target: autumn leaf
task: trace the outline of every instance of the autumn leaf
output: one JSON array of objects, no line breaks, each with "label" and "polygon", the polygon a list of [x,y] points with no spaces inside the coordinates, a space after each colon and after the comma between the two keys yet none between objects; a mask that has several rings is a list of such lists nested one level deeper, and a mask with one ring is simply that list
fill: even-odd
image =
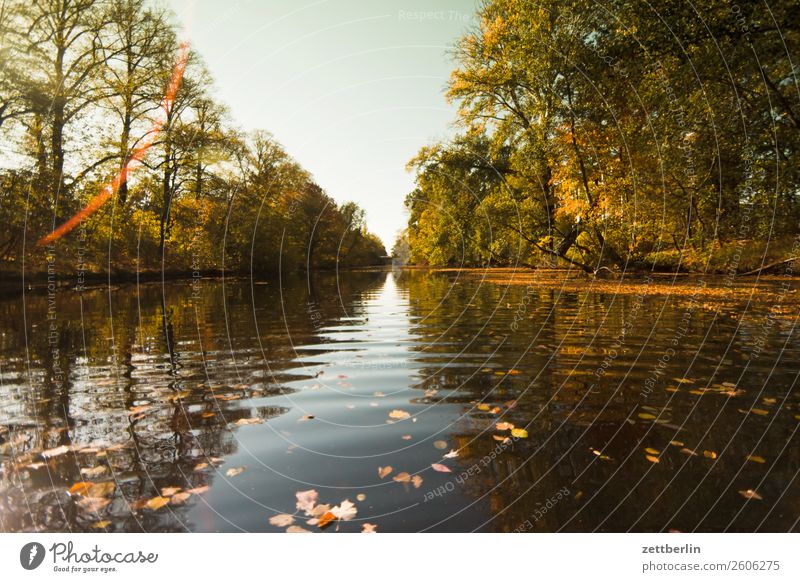
[{"label": "autumn leaf", "polygon": [[644,449],[646,453],[653,455],[657,455],[660,454],[660,451],[656,449],[649,447],[648,447]]},{"label": "autumn leaf", "polygon": [[99,521],[92,524],[92,527],[96,529],[103,529],[109,526],[112,522],[109,520],[101,520],[103,521]]},{"label": "autumn leaf", "polygon": [[359,501],[363,501],[366,499],[366,495],[362,493],[358,493],[360,494],[357,494],[356,499]]},{"label": "autumn leaf", "polygon": [[157,496],[148,500],[145,505],[149,509],[155,511],[168,504],[170,500],[166,497],[161,496]]},{"label": "autumn leaf", "polygon": [[766,461],[763,457],[755,455],[749,455],[746,457],[748,461],[754,462],[762,464],[766,463]]},{"label": "autumn leaf", "polygon": [[692,456],[698,456],[698,455],[694,450],[687,448],[683,448],[679,451],[682,453]]},{"label": "autumn leaf", "polygon": [[62,455],[72,450],[72,447],[64,445],[44,451],[40,454],[45,458],[49,458]]},{"label": "autumn leaf", "polygon": [[452,472],[450,468],[442,464],[436,463],[432,463],[431,466],[435,471],[439,472],[448,473]]},{"label": "autumn leaf", "polygon": [[294,523],[294,517],[289,514],[278,514],[269,518],[269,523],[272,525],[278,527],[286,527]]},{"label": "autumn leaf", "polygon": [[652,414],[648,413],[640,413],[637,415],[640,419],[647,420],[652,420],[656,419],[656,416]]},{"label": "autumn leaf", "polygon": [[500,422],[495,425],[497,430],[503,431],[508,430],[512,430],[515,428],[514,424],[507,422]]},{"label": "autumn leaf", "polygon": [[315,418],[315,416],[310,414],[307,414],[298,419],[298,422],[301,422],[311,420]]},{"label": "autumn leaf", "polygon": [[206,492],[210,489],[209,488],[206,484],[206,486],[201,486],[197,487],[187,490],[187,493],[194,494],[201,494]]},{"label": "autumn leaf", "polygon": [[72,485],[68,491],[70,495],[74,495],[78,494],[82,495],[86,495],[93,484],[89,482],[81,481],[83,482],[78,482]]},{"label": "autumn leaf", "polygon": [[765,416],[769,414],[769,411],[757,408],[752,408],[751,411],[754,414],[762,416]]},{"label": "autumn leaf", "polygon": [[752,489],[744,490],[739,491],[739,494],[748,499],[763,500],[762,496]]},{"label": "autumn leaf", "polygon": [[243,467],[238,467],[230,468],[226,471],[225,475],[228,477],[234,477],[239,475],[245,471],[246,467],[241,466]]},{"label": "autumn leaf", "polygon": [[519,428],[513,428],[512,430],[511,428],[511,433],[512,437],[517,438],[527,438],[528,434],[527,430]]},{"label": "autumn leaf", "polygon": [[176,505],[182,504],[186,502],[190,498],[192,494],[188,492],[182,492],[174,494],[170,498],[170,503]]},{"label": "autumn leaf", "polygon": [[307,515],[311,515],[314,508],[318,501],[318,493],[316,490],[312,489],[313,490],[301,491],[296,492],[296,507],[299,511],[303,511]]},{"label": "autumn leaf", "polygon": [[490,410],[490,406],[487,404],[483,404],[483,403],[477,405],[477,409],[483,411],[488,411]]},{"label": "autumn leaf", "polygon": [[407,483],[411,481],[411,477],[409,473],[405,472],[401,472],[399,473],[393,477],[393,480],[397,482]]},{"label": "autumn leaf", "polygon": [[441,450],[448,448],[448,444],[446,441],[442,440],[438,440],[433,442],[433,446],[438,449]]},{"label": "autumn leaf", "polygon": [[312,532],[300,526],[294,525],[292,525],[287,528],[286,533],[312,533]]},{"label": "autumn leaf", "polygon": [[411,415],[407,412],[402,410],[394,409],[389,413],[389,417],[393,419],[401,420],[408,419]]},{"label": "autumn leaf", "polygon": [[166,497],[170,497],[173,496],[181,490],[181,488],[177,487],[165,487],[161,489],[161,495]]},{"label": "autumn leaf", "polygon": [[201,462],[194,467],[193,471],[201,471],[209,466],[209,464],[205,462]]},{"label": "autumn leaf", "polygon": [[659,458],[653,455],[646,455],[646,459],[652,463],[658,463],[660,462]]},{"label": "autumn leaf", "polygon": [[685,443],[681,441],[673,440],[669,442],[671,443],[670,444],[674,446],[683,447]]},{"label": "autumn leaf", "polygon": [[385,478],[387,476],[392,473],[393,469],[391,466],[387,466],[383,467],[379,467],[378,470],[378,474],[381,479]]},{"label": "autumn leaf", "polygon": [[348,521],[357,515],[357,508],[350,500],[343,500],[339,506],[331,508],[330,512],[338,519],[344,521]]},{"label": "autumn leaf", "polygon": [[459,456],[459,454],[457,450],[451,450],[451,451],[443,455],[443,458],[455,458]]},{"label": "autumn leaf", "polygon": [[80,471],[82,476],[90,478],[93,477],[97,477],[102,475],[108,470],[104,465],[99,465],[92,468],[82,468]]},{"label": "autumn leaf", "polygon": [[329,511],[322,515],[319,519],[317,524],[320,529],[324,528],[336,519],[336,517],[333,513]]},{"label": "autumn leaf", "polygon": [[502,442],[505,444],[511,442],[511,438],[497,435],[492,435],[494,440]]},{"label": "autumn leaf", "polygon": [[703,453],[704,457],[712,459],[716,459],[717,458],[717,454],[713,451],[705,450]]},{"label": "autumn leaf", "polygon": [[260,424],[264,423],[264,420],[260,418],[255,417],[253,418],[244,418],[237,420],[234,424],[237,426],[242,426],[249,425]]},{"label": "autumn leaf", "polygon": [[369,534],[372,533],[377,533],[376,530],[377,525],[368,523],[364,523],[362,526],[362,529],[361,533]]},{"label": "autumn leaf", "polygon": [[411,482],[414,487],[414,488],[419,489],[421,486],[423,482],[423,478],[419,475],[415,475],[411,477]]},{"label": "autumn leaf", "polygon": [[92,483],[88,491],[87,495],[91,497],[106,497],[110,495],[115,491],[116,487],[115,482],[111,481],[106,481],[108,482]]},{"label": "autumn leaf", "polygon": [[412,438],[412,436],[410,435],[403,435],[401,438],[404,440],[411,440]]}]

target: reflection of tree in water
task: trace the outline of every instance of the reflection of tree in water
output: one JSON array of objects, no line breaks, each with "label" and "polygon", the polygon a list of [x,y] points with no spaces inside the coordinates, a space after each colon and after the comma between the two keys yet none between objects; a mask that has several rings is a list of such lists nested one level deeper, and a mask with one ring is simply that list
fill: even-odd
[{"label": "reflection of tree in water", "polygon": [[[287,281],[283,299],[275,284],[255,285],[227,283],[223,297],[221,284],[206,281],[193,299],[190,284],[182,282],[113,290],[111,314],[105,289],[86,293],[80,298],[63,293],[58,297],[57,327],[58,366],[46,333],[47,297],[33,294],[25,299],[32,330],[28,335],[29,370],[25,360],[25,330],[17,323],[19,300],[0,302],[0,313],[6,333],[0,340],[8,357],[2,360],[0,419],[0,530],[179,531],[194,528],[185,515],[212,482],[216,471],[225,471],[224,459],[237,451],[236,421],[243,419],[270,419],[287,411],[261,400],[288,391],[280,383],[294,356],[293,342],[314,340],[319,326],[309,323],[304,283]],[[375,287],[382,279],[380,273],[363,273],[340,282],[341,300],[334,282],[325,278],[314,300],[324,324],[342,315],[342,303],[349,307],[362,290]],[[145,503],[160,496],[165,487],[197,492],[184,501],[150,509]],[[89,485],[108,483],[98,511],[84,500],[95,496]],[[53,376],[60,366],[65,381],[55,382]],[[70,496],[69,488],[79,486]]]},{"label": "reflection of tree in water", "polygon": [[[397,284],[407,292],[413,331],[419,338],[415,360],[419,368],[419,403],[459,404],[463,414],[449,437],[459,452],[457,473],[472,468],[472,473],[457,488],[493,519],[486,529],[512,532],[530,519],[533,531],[574,531],[678,528],[691,531],[703,517],[701,530],[723,530],[745,501],[737,492],[761,481],[764,466],[745,460],[758,445],[767,424],[754,417],[741,431],[742,413],[752,405],[764,407],[761,390],[770,372],[773,398],[794,380],[771,368],[774,360],[751,363],[750,375],[739,383],[745,394],[730,399],[722,393],[739,380],[735,369],[718,367],[719,357],[735,337],[735,321],[722,326],[711,311],[697,309],[687,318],[685,300],[662,297],[648,298],[637,308],[635,296],[594,293],[561,293],[557,290],[516,286],[485,285],[459,280],[455,274],[411,272],[399,276]],[[778,459],[763,487],[776,502],[752,506],[734,521],[733,530],[749,531],[766,517],[765,529],[786,529],[797,512],[785,491],[799,491],[794,478],[800,464],[796,449]],[[688,321],[688,330],[652,393],[644,396],[643,385],[679,328]],[[796,424],[785,411],[764,436],[776,453],[791,438]],[[510,433],[495,428],[498,420],[526,428],[529,435],[506,446],[496,439]],[[697,386],[678,383],[693,357],[692,376],[711,380],[709,393],[702,398]],[[549,499],[565,486],[571,493],[543,512]],[[748,344],[734,342],[727,358],[740,358]],[[515,331],[510,327],[525,295],[527,305]],[[645,447],[661,453],[657,465],[645,459]],[[781,334],[774,334],[770,354],[780,353]],[[664,493],[665,485],[679,469],[681,474]],[[703,347],[699,345],[708,329],[714,329]],[[711,452],[726,450],[725,457],[711,458]],[[458,514],[448,521],[458,530]],[[680,451],[684,448],[696,449],[696,456]]]}]

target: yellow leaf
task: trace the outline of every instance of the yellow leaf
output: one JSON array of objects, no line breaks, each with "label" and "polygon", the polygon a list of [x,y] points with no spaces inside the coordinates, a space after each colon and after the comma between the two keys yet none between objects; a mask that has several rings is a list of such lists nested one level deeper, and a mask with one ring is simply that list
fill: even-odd
[{"label": "yellow leaf", "polygon": [[528,434],[527,430],[520,428],[513,428],[511,431],[511,435],[516,438],[527,438]]},{"label": "yellow leaf", "polygon": [[640,419],[647,420],[651,420],[656,419],[656,416],[652,414],[648,413],[640,413],[637,415]]},{"label": "yellow leaf", "polygon": [[230,468],[226,471],[225,475],[228,477],[234,477],[242,473],[246,470],[246,467],[236,467],[234,468]]},{"label": "yellow leaf", "polygon": [[488,411],[490,410],[490,406],[487,404],[478,404],[477,407],[478,410],[484,411]]},{"label": "yellow leaf", "polygon": [[766,461],[763,457],[755,455],[749,455],[746,457],[748,461],[754,462],[762,464],[766,463]]},{"label": "yellow leaf", "polygon": [[155,511],[168,504],[169,502],[169,498],[161,496],[157,496],[148,500],[145,505],[149,509]]},{"label": "yellow leaf", "polygon": [[646,452],[652,455],[656,455],[660,454],[660,451],[656,449],[649,447],[648,447],[644,449],[645,451]]},{"label": "yellow leaf", "polygon": [[382,479],[389,475],[393,470],[394,469],[390,466],[385,466],[387,467],[379,467],[378,470],[379,477]]},{"label": "yellow leaf", "polygon": [[717,454],[713,451],[705,450],[703,453],[704,457],[712,459],[716,459],[717,458]]},{"label": "yellow leaf", "polygon": [[96,529],[103,529],[109,526],[112,522],[109,520],[101,520],[103,521],[99,521],[92,524],[92,527]]},{"label": "yellow leaf", "polygon": [[646,455],[646,459],[651,462],[654,463],[658,463],[660,462],[659,458],[653,455]]},{"label": "yellow leaf", "polygon": [[761,409],[755,408],[751,408],[751,412],[758,415],[765,416],[769,414],[769,411]]},{"label": "yellow leaf", "polygon": [[401,472],[399,473],[393,477],[393,480],[398,482],[407,483],[411,481],[411,477],[409,473],[405,472]]}]

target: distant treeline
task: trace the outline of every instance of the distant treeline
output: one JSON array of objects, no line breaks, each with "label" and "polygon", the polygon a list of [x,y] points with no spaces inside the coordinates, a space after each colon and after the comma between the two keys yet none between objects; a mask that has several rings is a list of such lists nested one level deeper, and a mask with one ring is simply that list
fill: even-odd
[{"label": "distant treeline", "polygon": [[400,256],[408,249],[412,263],[435,265],[526,265],[557,264],[592,272],[599,268],[682,269],[743,272],[796,253],[800,221],[800,3],[784,1],[764,3],[753,0],[661,1],[654,3],[614,0],[600,4],[583,0],[490,0],[480,4],[477,27],[463,37],[456,47],[457,66],[449,82],[448,97],[459,105],[459,134],[452,140],[423,148],[408,166],[416,172],[416,189],[406,198],[411,220],[394,250]]},{"label": "distant treeline", "polygon": [[[81,209],[117,175],[124,175],[110,200],[72,232],[54,243],[48,254],[59,270],[120,271],[256,270],[269,271],[379,264],[386,253],[380,240],[366,230],[363,211],[354,203],[336,204],[266,131],[242,132],[232,123],[226,107],[214,98],[213,83],[199,55],[189,49],[185,72],[167,115],[164,101],[181,55],[173,14],[144,0],[13,0],[0,3],[0,273],[46,272],[48,251],[34,243]],[[148,140],[153,141],[135,172],[123,172]],[[164,124],[154,133],[159,117]]]}]

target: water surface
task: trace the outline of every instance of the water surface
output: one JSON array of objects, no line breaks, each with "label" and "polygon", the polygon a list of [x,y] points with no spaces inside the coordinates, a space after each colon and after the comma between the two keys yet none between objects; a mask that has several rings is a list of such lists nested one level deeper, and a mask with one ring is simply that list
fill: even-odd
[{"label": "water surface", "polygon": [[698,296],[609,291],[609,284],[566,290],[558,285],[526,286],[460,272],[382,271],[268,280],[184,281],[29,293],[0,300],[0,531],[285,531],[269,521],[277,514],[294,514],[296,526],[319,532],[295,506],[297,491],[317,490],[320,503],[354,502],[358,514],[332,523],[322,531],[360,532],[365,522],[380,531],[785,531],[797,529],[800,407],[796,391],[800,360],[795,324],[798,316],[797,290],[774,283],[739,283],[708,300]]}]

